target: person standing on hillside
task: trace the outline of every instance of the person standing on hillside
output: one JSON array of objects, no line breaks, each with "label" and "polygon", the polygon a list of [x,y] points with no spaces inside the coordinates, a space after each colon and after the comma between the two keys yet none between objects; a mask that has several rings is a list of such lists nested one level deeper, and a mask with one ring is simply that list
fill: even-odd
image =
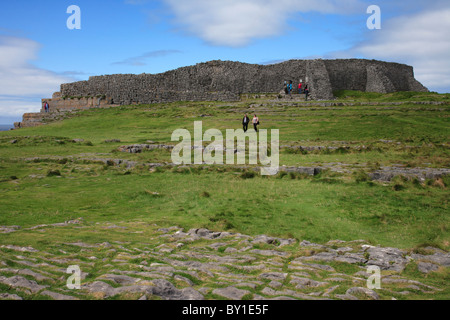
[{"label": "person standing on hillside", "polygon": [[301,94],[302,94],[302,85],[301,81],[298,85],[298,93]]},{"label": "person standing on hillside", "polygon": [[255,114],[252,122],[254,127],[254,129],[257,133],[258,132],[258,128],[257,127],[259,124],[259,119],[256,114]]},{"label": "person standing on hillside", "polygon": [[248,125],[250,121],[249,116],[248,118],[247,114],[245,114],[242,122],[243,126],[243,129],[245,133],[248,129]]}]

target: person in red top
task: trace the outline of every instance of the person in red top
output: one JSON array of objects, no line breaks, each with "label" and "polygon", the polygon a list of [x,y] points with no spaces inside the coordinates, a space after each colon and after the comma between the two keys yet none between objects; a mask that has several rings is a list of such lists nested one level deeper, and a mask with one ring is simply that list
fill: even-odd
[{"label": "person in red top", "polygon": [[300,82],[298,86],[298,93],[301,94],[302,94],[302,83]]}]

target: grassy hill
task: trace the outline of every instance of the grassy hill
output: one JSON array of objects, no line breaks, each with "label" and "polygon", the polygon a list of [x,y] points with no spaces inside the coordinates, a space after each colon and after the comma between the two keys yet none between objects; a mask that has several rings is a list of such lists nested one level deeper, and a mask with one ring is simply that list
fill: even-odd
[{"label": "grassy hill", "polygon": [[[407,93],[382,95],[340,92],[333,105],[261,99],[249,99],[234,103],[212,102],[182,102],[167,104],[130,106],[82,111],[63,120],[42,126],[0,133],[0,226],[20,226],[23,230],[37,225],[58,223],[82,217],[91,227],[97,224],[156,224],[161,227],[202,228],[218,231],[237,232],[253,236],[264,234],[271,236],[323,243],[336,239],[347,241],[361,239],[370,244],[415,250],[428,246],[450,250],[448,195],[449,177],[422,180],[415,178],[396,177],[390,182],[371,181],[367,175],[381,167],[426,168],[450,168],[450,95]],[[175,145],[170,140],[174,129],[185,128],[193,132],[193,121],[203,121],[203,130],[214,128],[221,130],[240,128],[243,113],[259,115],[262,129],[280,129],[280,164],[286,166],[329,167],[316,176],[282,172],[274,176],[262,176],[253,173],[252,169],[226,165],[174,167],[170,165],[170,150],[160,149],[134,154],[118,151],[119,146],[145,143]],[[0,243],[44,249],[55,243],[66,242],[142,241],[142,235],[85,231],[72,228],[43,233],[34,230],[0,234]],[[113,160],[120,160],[128,162],[116,165]]]},{"label": "grassy hill", "polygon": [[[336,238],[348,239],[364,238],[380,244],[404,247],[433,242],[448,248],[447,219],[445,215],[447,189],[413,181],[400,191],[393,190],[391,185],[357,182],[357,176],[334,173],[332,179],[326,178],[327,173],[314,178],[288,176],[258,177],[249,180],[241,179],[230,166],[184,170],[165,168],[152,173],[141,165],[131,169],[107,166],[90,159],[105,158],[134,160],[141,164],[170,162],[170,150],[157,150],[134,154],[117,152],[119,146],[148,142],[171,144],[171,133],[178,128],[185,128],[193,132],[193,121],[203,121],[203,129],[216,128],[221,130],[239,128],[243,112],[259,114],[263,128],[280,130],[280,165],[299,166],[340,163],[356,167],[362,166],[361,172],[369,172],[378,166],[401,165],[408,167],[449,167],[449,105],[427,105],[405,104],[394,106],[311,107],[307,104],[255,100],[231,104],[182,102],[164,105],[131,106],[108,109],[93,109],[79,113],[69,119],[39,127],[0,133],[0,148],[2,191],[0,225],[45,223],[82,216],[94,221],[142,219],[190,227],[195,225],[213,228],[231,228],[242,232],[287,235],[315,241],[326,241]],[[336,146],[330,150],[297,151],[286,146]],[[149,195],[148,190],[160,193],[160,198]],[[353,93],[360,102],[365,95]],[[52,176],[51,171],[59,171],[60,175]],[[448,96],[437,96],[447,102]],[[341,146],[354,146],[349,151]],[[203,192],[208,192],[210,197],[202,197]],[[104,142],[116,139],[121,142]]]}]

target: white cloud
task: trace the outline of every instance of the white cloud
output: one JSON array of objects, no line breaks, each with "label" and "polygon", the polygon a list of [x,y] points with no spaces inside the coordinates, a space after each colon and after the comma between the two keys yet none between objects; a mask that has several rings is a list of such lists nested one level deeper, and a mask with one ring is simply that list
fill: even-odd
[{"label": "white cloud", "polygon": [[406,63],[414,67],[416,78],[431,90],[444,91],[450,92],[450,3],[445,7],[441,6],[411,15],[394,18],[382,23],[382,30],[378,30],[372,31],[370,39],[354,47],[349,53],[355,55],[362,55],[367,58],[382,59],[386,60]]},{"label": "white cloud", "polygon": [[258,0],[192,0],[188,1],[164,0],[169,6],[175,17],[175,22],[187,32],[199,37],[210,44],[236,47],[245,45],[254,39],[280,35],[286,27],[288,19],[297,13],[314,11],[327,14],[331,13],[342,14],[364,10],[359,0]]},{"label": "white cloud", "polygon": [[25,112],[35,112],[40,110],[40,98],[50,97],[53,92],[58,91],[61,83],[69,82],[73,80],[68,77],[64,77],[50,71],[38,68],[29,62],[35,60],[40,47],[39,43],[29,39],[6,36],[0,36],[0,115],[17,116]]},{"label": "white cloud", "polygon": [[25,113],[38,112],[41,107],[40,99],[35,101],[31,100],[17,98],[13,97],[12,99],[6,99],[0,98],[0,107],[1,117],[16,117],[18,120]]}]

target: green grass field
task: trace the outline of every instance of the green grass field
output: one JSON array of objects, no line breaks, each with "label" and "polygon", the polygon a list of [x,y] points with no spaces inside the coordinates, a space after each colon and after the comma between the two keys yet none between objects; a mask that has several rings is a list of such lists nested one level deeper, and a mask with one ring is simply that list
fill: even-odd
[{"label": "green grass field", "polygon": [[[450,250],[449,188],[450,177],[423,180],[396,177],[390,182],[369,181],[367,174],[383,166],[399,166],[407,168],[450,168],[450,94],[399,93],[387,95],[344,91],[336,93],[339,102],[353,102],[351,106],[323,107],[319,105],[263,99],[248,99],[235,103],[213,102],[180,102],[168,104],[127,106],[83,111],[69,116],[64,120],[41,126],[0,133],[0,226],[20,226],[22,231],[0,234],[0,245],[28,246],[60,255],[61,243],[82,241],[88,243],[126,241],[134,246],[150,241],[142,225],[165,227],[177,226],[185,229],[206,228],[210,230],[236,232],[253,236],[264,234],[282,238],[292,238],[324,244],[331,240],[363,240],[370,244],[419,251],[428,246]],[[171,134],[175,129],[184,128],[192,132],[194,121],[203,121],[203,131],[213,128],[221,130],[240,128],[243,113],[259,115],[262,129],[280,129],[280,166],[345,166],[354,172],[326,170],[315,176],[282,172],[272,176],[262,176],[251,169],[232,165],[171,166],[171,151],[162,149],[133,154],[117,151],[119,146],[152,142],[173,145]],[[58,223],[82,217],[90,228],[54,228],[43,232],[23,230],[37,225]],[[448,284],[448,271],[440,271],[429,276],[428,283],[440,286]],[[101,226],[117,224],[126,224],[132,232],[104,231]],[[98,159],[119,159],[137,162],[133,167],[104,163]],[[410,265],[405,272],[418,280],[422,276]],[[92,279],[102,274],[98,266],[90,271]],[[298,254],[294,245],[288,248],[293,255]],[[7,265],[17,266],[12,255]],[[448,290],[435,297],[446,299]],[[148,163],[160,163],[160,167],[148,167]],[[106,142],[117,138],[121,142]],[[12,254],[5,248],[2,254]],[[414,298],[421,298],[418,291]],[[3,284],[0,289],[8,290]]]},{"label": "green grass field", "polygon": [[[239,128],[243,112],[258,113],[264,129],[280,129],[280,146],[340,146],[342,142],[355,147],[348,150],[325,150],[300,153],[281,148],[280,165],[296,166],[335,163],[362,165],[368,173],[374,166],[400,164],[406,166],[449,168],[449,119],[450,109],[448,105],[357,106],[333,108],[310,107],[303,105],[276,103],[263,100],[251,100],[238,103],[203,103],[183,102],[161,105],[149,105],[87,110],[65,120],[38,127],[0,133],[0,225],[21,225],[26,226],[59,221],[81,216],[92,221],[141,220],[185,227],[203,226],[214,229],[225,229],[254,234],[268,234],[324,242],[334,239],[352,240],[362,238],[377,244],[407,248],[429,243],[449,249],[448,187],[431,183],[403,182],[402,190],[395,191],[390,184],[361,182],[353,175],[323,173],[315,178],[290,175],[281,175],[243,179],[240,173],[225,165],[184,170],[165,168],[152,172],[142,166],[129,169],[82,161],[68,161],[71,156],[82,158],[112,158],[134,160],[140,163],[170,162],[170,151],[158,150],[134,154],[117,152],[117,146],[152,141],[171,144],[171,133],[178,128],[193,130],[193,121],[203,121],[203,130],[216,127],[224,132],[228,128]],[[373,96],[353,93],[355,101],[385,100],[381,95]],[[448,95],[427,94],[431,100],[448,101]],[[408,99],[423,101],[423,94],[416,96],[409,94]],[[121,139],[119,143],[105,143],[106,139]],[[56,177],[48,173],[53,170],[60,171]],[[352,92],[338,94],[347,98]],[[75,144],[71,139],[85,139]],[[60,160],[51,159],[59,155]]]}]

